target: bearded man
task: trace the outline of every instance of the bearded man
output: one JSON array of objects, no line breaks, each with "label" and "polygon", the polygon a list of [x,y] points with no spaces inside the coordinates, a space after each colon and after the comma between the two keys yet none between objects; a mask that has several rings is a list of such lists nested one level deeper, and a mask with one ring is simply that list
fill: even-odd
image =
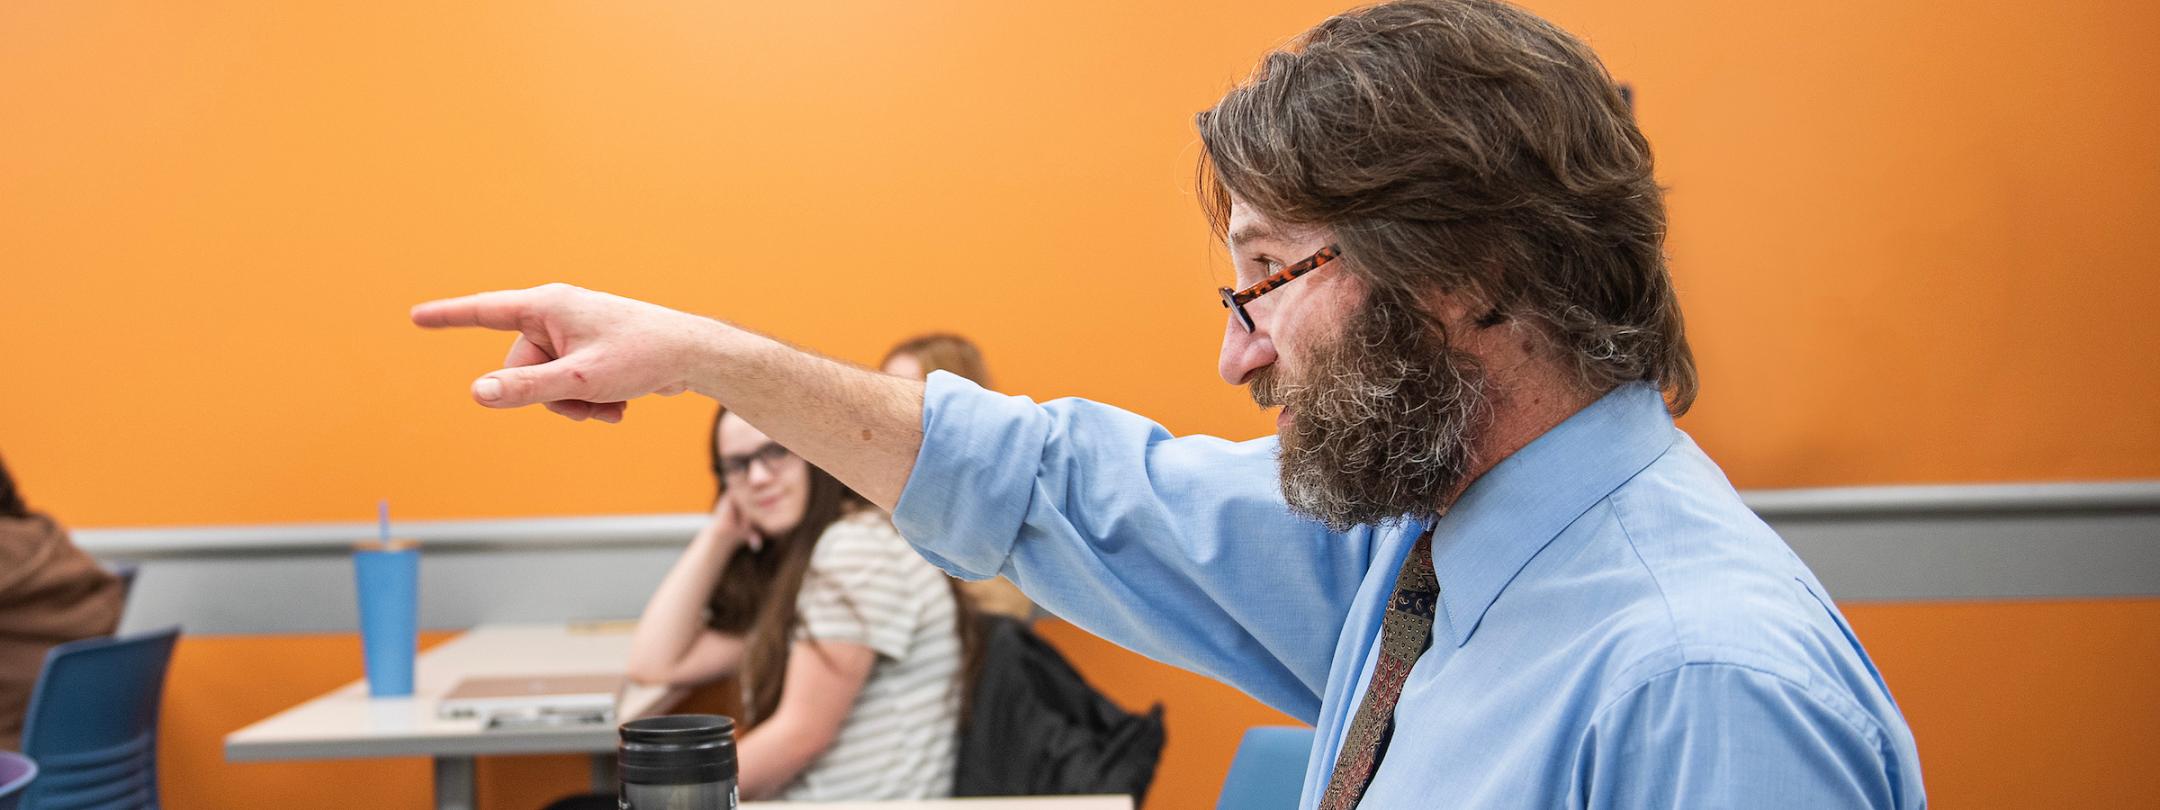
[{"label": "bearded man", "polygon": [[475,382],[474,397],[492,408],[542,403],[566,417],[618,420],[634,396],[690,390],[713,397],[885,508],[926,558],[964,579],[1006,576],[1043,607],[1125,647],[1224,681],[1316,727],[1301,807],[1922,807],[1925,803],[1913,738],[1883,682],[1820,582],[1739,498],[1718,468],[1672,421],[1695,397],[1694,367],[1662,253],[1666,219],[1647,144],[1603,66],[1582,42],[1522,10],[1483,0],[1422,0],[1372,6],[1331,18],[1264,61],[1252,78],[1199,116],[1205,208],[1234,259],[1242,289],[1221,291],[1228,314],[1219,371],[1279,414],[1279,437],[1247,442],[1175,436],[1135,414],[1076,399],[1041,404],[992,394],[947,374],[919,384],[822,360],[721,322],[561,285],[422,304],[412,315],[423,327],[479,326],[520,332],[505,366]]}]

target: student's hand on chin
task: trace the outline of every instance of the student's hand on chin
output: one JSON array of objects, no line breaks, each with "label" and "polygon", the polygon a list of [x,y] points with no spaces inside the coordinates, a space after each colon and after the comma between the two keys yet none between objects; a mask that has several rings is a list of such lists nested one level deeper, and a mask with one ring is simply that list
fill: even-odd
[{"label": "student's hand on chin", "polygon": [[725,328],[718,322],[634,300],[558,283],[522,290],[499,291],[428,302],[412,308],[413,322],[428,328],[478,327],[518,333],[501,369],[477,379],[472,388],[474,398],[487,407],[510,408],[540,403],[557,414],[576,420],[621,421],[628,400],[649,394],[673,395],[686,390],[689,358],[711,328]]},{"label": "student's hand on chin", "polygon": [[723,551],[731,555],[734,549],[746,545],[754,552],[761,550],[764,544],[764,537],[749,521],[732,499],[723,497],[715,508],[708,529],[713,534],[715,542],[721,545]]}]

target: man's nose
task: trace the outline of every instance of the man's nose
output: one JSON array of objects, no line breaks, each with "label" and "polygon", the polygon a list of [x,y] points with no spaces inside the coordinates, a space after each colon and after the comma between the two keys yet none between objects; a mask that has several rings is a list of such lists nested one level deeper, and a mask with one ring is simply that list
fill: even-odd
[{"label": "man's nose", "polygon": [[1277,359],[1271,338],[1264,327],[1248,333],[1232,314],[1226,321],[1218,368],[1223,381],[1233,385],[1241,385],[1256,371],[1274,363]]}]

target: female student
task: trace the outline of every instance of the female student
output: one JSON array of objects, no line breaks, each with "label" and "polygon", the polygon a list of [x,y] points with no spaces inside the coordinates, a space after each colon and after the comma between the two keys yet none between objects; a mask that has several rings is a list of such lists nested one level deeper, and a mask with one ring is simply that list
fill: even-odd
[{"label": "female student", "polygon": [[939,798],[951,793],[965,658],[960,630],[966,617],[949,578],[921,558],[899,535],[887,518],[827,473],[805,462],[724,408],[715,420],[710,458],[720,489],[712,518],[652,595],[633,636],[630,675],[643,683],[695,684],[740,674],[745,704],[739,739],[740,787],[745,799],[832,800]]}]

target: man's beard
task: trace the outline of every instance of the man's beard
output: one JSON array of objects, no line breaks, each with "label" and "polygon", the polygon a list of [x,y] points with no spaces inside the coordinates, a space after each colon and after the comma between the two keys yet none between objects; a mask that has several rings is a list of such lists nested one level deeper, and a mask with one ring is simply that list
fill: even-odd
[{"label": "man's beard", "polygon": [[1485,373],[1474,357],[1450,348],[1439,327],[1401,303],[1376,295],[1346,323],[1339,338],[1321,347],[1292,380],[1272,366],[1255,373],[1248,390],[1261,407],[1289,407],[1292,422],[1280,438],[1279,471],[1281,489],[1292,509],[1340,533],[1362,524],[1381,525],[1405,518],[1427,518],[1440,514],[1465,483],[1474,462],[1470,446],[1489,420]]}]

